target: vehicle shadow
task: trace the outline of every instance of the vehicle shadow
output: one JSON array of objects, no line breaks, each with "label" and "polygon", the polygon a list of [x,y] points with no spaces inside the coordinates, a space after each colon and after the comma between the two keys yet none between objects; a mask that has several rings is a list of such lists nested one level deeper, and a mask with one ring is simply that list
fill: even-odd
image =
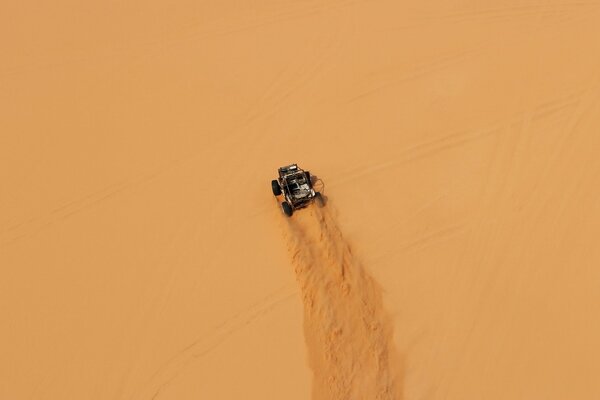
[{"label": "vehicle shadow", "polygon": [[328,201],[328,197],[325,194],[325,184],[323,180],[316,175],[311,175],[310,178],[313,189],[318,193],[318,197],[316,200],[317,206],[322,207],[326,205]]}]

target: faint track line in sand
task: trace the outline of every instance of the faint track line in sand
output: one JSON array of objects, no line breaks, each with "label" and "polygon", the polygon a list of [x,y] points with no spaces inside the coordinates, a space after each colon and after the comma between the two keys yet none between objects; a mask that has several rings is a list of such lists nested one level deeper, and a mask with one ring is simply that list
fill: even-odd
[{"label": "faint track line in sand", "polygon": [[380,30],[381,31],[396,31],[422,27],[431,24],[447,23],[456,24],[468,22],[492,22],[529,17],[537,17],[541,19],[552,17],[556,18],[557,23],[569,22],[573,19],[577,11],[596,11],[600,5],[600,2],[581,2],[575,3],[535,4],[509,7],[487,8],[442,13],[413,17],[412,22],[407,24]]},{"label": "faint track line in sand", "polygon": [[194,362],[209,354],[223,344],[227,339],[240,330],[250,325],[274,310],[275,308],[296,296],[298,291],[287,284],[277,289],[249,307],[236,313],[217,325],[208,333],[200,336],[179,351],[160,365],[154,373],[137,393],[130,397],[130,399],[157,399],[174,380]]},{"label": "faint track line in sand", "polygon": [[[331,2],[329,4],[317,1],[304,7],[289,11],[284,11],[277,13],[273,13],[261,18],[251,18],[245,17],[242,24],[237,19],[230,23],[230,26],[223,29],[206,30],[199,32],[188,32],[180,37],[179,41],[198,37],[204,40],[212,38],[217,38],[229,35],[262,28],[271,25],[309,18],[314,16],[363,3],[367,3],[374,2],[374,0],[340,0]],[[188,27],[193,28],[200,26],[200,24],[194,23]]]},{"label": "faint track line in sand", "polygon": [[337,179],[329,183],[330,186],[335,186],[403,164],[433,156],[440,152],[452,149],[480,139],[503,133],[511,125],[521,121],[529,119],[536,121],[563,111],[578,104],[580,100],[589,90],[572,91],[566,95],[534,106],[529,110],[517,112],[507,119],[482,128],[457,131],[401,149],[394,158],[374,165],[359,165],[345,173],[343,178]]},{"label": "faint track line in sand", "polygon": [[542,16],[553,15],[556,13],[563,15],[574,10],[593,9],[599,6],[600,2],[575,2],[571,3],[550,3],[513,6],[512,7],[484,8],[477,10],[468,10],[460,12],[453,12],[441,15],[440,17],[431,17],[431,19],[452,20],[455,22],[462,22],[466,20],[477,19],[484,19],[486,20],[519,17],[524,16]]},{"label": "faint track line in sand", "polygon": [[131,186],[132,184],[128,182],[124,182],[107,186],[105,188],[64,204],[55,208],[48,213],[32,217],[14,224],[6,228],[0,238],[0,248],[14,243],[23,238],[31,236],[47,228],[56,222],[65,220],[71,216],[111,198]]},{"label": "faint track line in sand", "polygon": [[[548,161],[533,186],[529,188],[530,196],[521,206],[524,219],[512,232],[515,256],[518,260],[527,252],[531,241],[527,236],[527,226],[540,226],[552,200],[556,198],[557,194],[548,195],[541,190],[545,181],[557,179],[565,168],[561,168],[561,163],[570,163],[569,158],[564,156],[577,144],[573,136],[577,127],[598,101],[600,76],[596,74],[590,78],[590,84],[588,88],[555,101],[545,102],[553,111],[549,113],[542,112],[544,116],[571,108],[569,121],[562,130],[562,134],[552,152],[548,157]],[[495,251],[500,254],[493,257],[501,267],[504,253],[501,251],[496,238],[500,229],[508,229],[502,220],[483,231],[485,225],[489,225],[489,221],[484,221],[486,215],[490,214],[492,205],[505,189],[501,191],[490,192],[480,201],[484,208],[476,213],[478,221],[467,240],[459,264],[468,264],[461,259],[467,254],[475,254],[476,265],[486,265]],[[488,300],[500,269],[497,267],[483,273],[480,268],[475,270],[471,279],[458,290],[465,293],[476,293],[476,303],[480,304]],[[484,313],[479,309],[460,345],[462,350],[457,365],[461,365],[466,355],[466,349]],[[568,180],[559,195],[564,199],[560,208],[553,212],[555,216],[554,227],[563,209],[572,203],[567,199],[572,198],[569,192],[577,189],[578,182]],[[509,141],[502,150],[505,159],[513,159],[514,148],[519,144]],[[507,180],[518,172],[509,169],[502,177],[492,177],[486,181],[495,181],[502,178],[502,188]],[[436,386],[440,387],[454,380],[454,374],[451,372]],[[545,265],[531,267],[534,277],[544,269]],[[528,116],[537,115],[538,105]],[[505,210],[493,211],[501,215]],[[517,137],[518,131],[512,134]],[[525,292],[529,287],[523,287]],[[535,278],[529,282],[536,282]]]},{"label": "faint track line in sand", "polygon": [[192,21],[179,31],[165,34],[159,39],[149,40],[132,44],[124,48],[116,48],[100,54],[92,54],[76,57],[70,57],[58,62],[46,62],[39,60],[25,64],[15,65],[7,67],[0,67],[0,81],[6,76],[11,78],[15,75],[42,69],[60,68],[70,64],[82,64],[97,63],[122,57],[138,57],[149,54],[162,57],[164,50],[183,42],[190,41],[202,41],[214,39],[267,27],[272,25],[300,20],[354,5],[360,3],[374,2],[374,0],[340,0],[327,4],[317,2],[291,10],[273,12],[261,17],[246,15],[240,18],[234,18],[226,21],[216,20],[204,22]]},{"label": "faint track line in sand", "polygon": [[[598,101],[600,97],[600,75],[596,74],[590,78],[591,82],[589,86],[577,100],[561,135],[548,158],[548,162],[541,173],[539,178],[531,189],[531,193],[539,193],[539,188],[543,186],[543,183],[556,178],[556,171],[561,169],[558,165],[565,163],[566,155],[572,152],[577,143],[581,138],[575,136],[578,127],[581,123],[585,116],[589,114],[593,107]],[[544,210],[548,207],[552,197],[547,197],[544,199],[538,199],[537,196],[531,196],[528,200],[522,204],[522,208],[532,208],[531,213],[536,216],[536,221],[539,222]],[[567,202],[562,205],[566,206]]]},{"label": "faint track line in sand", "polygon": [[451,65],[460,62],[472,54],[476,53],[480,48],[471,48],[473,49],[462,50],[449,53],[432,61],[423,63],[419,65],[415,66],[413,70],[397,78],[391,78],[385,82],[373,85],[374,86],[361,92],[351,97],[345,101],[346,105],[354,103],[384,90],[421,77],[437,71],[442,70]]},{"label": "faint track line in sand", "polygon": [[411,241],[399,245],[397,249],[391,250],[394,252],[410,252],[412,251],[417,252],[425,249],[435,243],[441,242],[465,231],[469,226],[468,222],[464,222],[430,231]]},{"label": "faint track line in sand", "polygon": [[585,93],[588,90],[581,90],[563,98],[554,100],[547,102],[538,105],[536,109],[532,111],[530,119],[532,121],[536,121],[563,111],[568,109],[579,103],[580,99]]},{"label": "faint track line in sand", "polygon": [[[267,86],[257,102],[251,106],[240,124],[233,127],[211,146],[184,156],[157,168],[153,171],[135,179],[109,185],[104,188],[65,203],[46,213],[14,223],[5,228],[0,227],[0,248],[14,243],[23,238],[31,236],[51,226],[55,223],[87,209],[122,192],[154,179],[167,172],[190,162],[210,152],[215,147],[226,147],[234,144],[240,135],[244,134],[244,129],[256,122],[269,119],[280,111],[284,103],[318,75],[324,64],[324,55],[323,53],[316,64],[296,73],[296,80],[291,84],[285,81],[290,79],[287,72],[288,66]],[[280,86],[285,86],[284,82],[288,84],[288,88],[283,94],[279,94],[275,89]],[[335,46],[339,48],[339,43]]]},{"label": "faint track line in sand", "polygon": [[96,206],[126,191],[144,184],[154,179],[161,174],[160,170],[154,172],[145,174],[133,179],[123,181],[109,185],[99,190],[83,196],[74,200],[70,200],[46,213],[26,219],[11,225],[4,229],[4,233],[0,231],[0,249],[4,247],[12,244],[26,237],[32,236],[49,227],[58,222],[62,222],[79,213]]},{"label": "faint track line in sand", "polygon": [[501,131],[502,127],[497,125],[488,128],[471,131],[462,131],[445,135],[441,137],[406,148],[399,152],[396,158],[371,166],[360,166],[353,170],[348,172],[344,177],[335,181],[334,185],[348,182],[357,178],[375,173],[392,167],[404,163],[429,157],[439,152],[447,150],[464,145],[476,140],[493,135]]},{"label": "faint track line in sand", "polygon": [[[3,229],[0,228],[0,248],[10,245],[24,238],[29,237],[55,224],[113,197],[118,194],[152,180],[165,173],[197,159],[209,152],[215,147],[226,147],[234,144],[240,135],[244,134],[244,129],[256,122],[269,119],[281,111],[285,102],[315,78],[324,65],[323,53],[316,64],[308,66],[291,78],[285,69],[267,86],[257,102],[251,106],[242,122],[228,130],[226,134],[222,135],[225,139],[220,139],[210,147],[192,153],[157,168],[153,171],[135,179],[109,185],[104,188],[68,202],[53,209],[46,213],[14,223]],[[288,88],[282,95],[275,90],[280,86],[284,86],[286,82]],[[284,80],[292,79],[291,83]]]},{"label": "faint track line in sand", "polygon": [[313,400],[369,399],[388,400],[401,398],[402,374],[400,361],[394,350],[391,319],[383,308],[381,289],[353,254],[342,234],[329,206],[323,208],[311,207],[285,221],[284,234],[301,291],[304,308],[304,329],[310,366],[313,371]]},{"label": "faint track line in sand", "polygon": [[[374,73],[370,75],[388,75],[387,80],[385,77],[378,82],[372,83],[370,88],[364,89],[346,100],[345,104],[351,104],[383,91],[445,69],[450,66],[464,61],[469,57],[485,50],[492,39],[487,39],[479,42],[465,49],[450,52],[433,60],[416,65],[412,70],[398,77],[393,77],[396,67],[384,72]],[[515,9],[529,9],[527,16],[538,17],[537,23],[531,28],[524,31],[522,35],[514,37],[508,36],[501,41],[506,45],[523,39],[524,34],[530,35],[539,31],[562,24],[575,21],[589,17],[590,13],[600,9],[600,3],[576,3],[577,7],[569,7],[569,4],[549,4],[515,7]],[[503,9],[491,10],[467,11],[462,14],[476,16],[493,15]],[[447,19],[451,19],[458,14],[451,13],[440,17],[436,16],[428,18],[431,23],[441,22]],[[543,24],[543,19],[547,16],[557,17],[553,23]],[[537,11],[551,9],[546,13],[542,14]],[[510,13],[503,18],[511,17]],[[581,11],[589,11],[582,15]],[[574,9],[580,12],[578,13],[573,12]]]},{"label": "faint track line in sand", "polygon": [[[586,114],[598,99],[600,92],[600,75],[596,74],[590,78],[590,85],[585,89],[569,97],[564,101],[559,103],[550,101],[551,109],[542,113],[539,117],[545,117],[568,110],[568,119],[565,127],[561,129],[562,133],[552,150],[547,163],[541,172],[538,178],[530,189],[531,194],[535,194],[546,180],[553,178],[553,170],[558,162],[562,159],[561,155],[569,150],[573,145],[573,136],[578,125]],[[532,213],[539,213],[547,204],[545,202],[542,208],[535,200],[539,201],[535,195],[532,195],[520,204],[522,209],[533,207]],[[534,114],[533,120],[537,119]],[[532,205],[537,203],[537,207]]]}]

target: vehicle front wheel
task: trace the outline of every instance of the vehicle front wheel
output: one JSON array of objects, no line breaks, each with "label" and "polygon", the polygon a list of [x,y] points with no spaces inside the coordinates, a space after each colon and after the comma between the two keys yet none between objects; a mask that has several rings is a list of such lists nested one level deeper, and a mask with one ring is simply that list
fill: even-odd
[{"label": "vehicle front wheel", "polygon": [[293,210],[290,204],[286,201],[285,200],[282,204],[282,209],[285,215],[286,215],[289,217],[291,217],[293,213]]},{"label": "vehicle front wheel", "polygon": [[277,196],[281,194],[281,189],[277,180],[272,180],[272,189],[274,196]]}]

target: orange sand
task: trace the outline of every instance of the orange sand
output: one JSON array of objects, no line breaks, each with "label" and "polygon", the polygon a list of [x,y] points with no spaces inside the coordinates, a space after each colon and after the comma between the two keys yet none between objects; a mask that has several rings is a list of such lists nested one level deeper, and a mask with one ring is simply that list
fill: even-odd
[{"label": "orange sand", "polygon": [[301,286],[301,293],[304,306],[304,329],[310,366],[313,371],[313,399],[398,399],[402,397],[402,372],[398,357],[393,346],[392,325],[383,308],[380,288],[355,258],[335,222],[330,206],[321,209],[313,207],[287,221],[286,234],[297,278]]},{"label": "orange sand", "polygon": [[[600,245],[600,4],[583,1],[298,1],[58,2],[5,2],[0,9],[0,271],[0,399],[178,399],[500,399],[600,399]],[[324,180],[328,204],[322,209],[312,207],[285,221],[268,187],[280,165],[297,162]]]}]

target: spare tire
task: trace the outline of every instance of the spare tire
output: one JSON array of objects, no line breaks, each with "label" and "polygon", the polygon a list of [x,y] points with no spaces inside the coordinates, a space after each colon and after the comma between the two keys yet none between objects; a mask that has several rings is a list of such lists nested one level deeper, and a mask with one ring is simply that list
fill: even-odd
[{"label": "spare tire", "polygon": [[312,188],[312,186],[311,175],[309,171],[305,171],[305,173],[309,187]]},{"label": "spare tire", "polygon": [[290,204],[286,201],[285,200],[282,204],[282,209],[285,215],[286,215],[289,217],[291,217],[293,213],[293,210]]},{"label": "spare tire", "polygon": [[272,189],[274,196],[277,196],[281,194],[281,189],[277,180],[272,180]]}]

